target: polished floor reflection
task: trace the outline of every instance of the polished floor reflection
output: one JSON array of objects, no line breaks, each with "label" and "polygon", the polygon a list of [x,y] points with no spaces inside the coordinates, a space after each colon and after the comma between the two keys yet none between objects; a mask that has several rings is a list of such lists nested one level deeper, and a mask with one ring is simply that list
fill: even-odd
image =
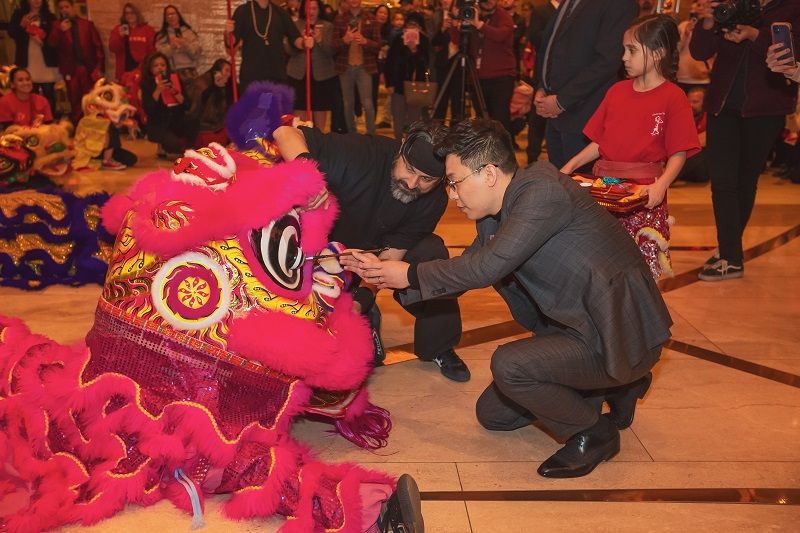
[{"label": "polished floor reflection", "polygon": [[[433,364],[416,361],[411,354],[414,323],[387,294],[382,294],[383,336],[393,364],[377,369],[369,385],[374,402],[392,411],[394,429],[388,447],[373,453],[361,450],[327,432],[327,426],[312,422],[299,422],[294,435],[311,445],[325,461],[352,461],[397,474],[407,472],[414,474],[424,494],[425,521],[429,532],[636,531],[798,531],[800,518],[800,271],[800,187],[766,174],[761,178],[758,202],[744,240],[749,251],[744,278],[720,283],[698,283],[692,271],[705,261],[716,241],[709,186],[678,184],[670,192],[676,277],[661,284],[674,321],[673,338],[656,369],[652,388],[640,405],[632,428],[622,432],[622,453],[586,477],[572,480],[543,479],[536,474],[537,466],[559,446],[533,426],[509,433],[491,433],[481,428],[474,416],[474,402],[490,380],[489,361],[496,346],[522,334],[498,296],[490,289],[474,291],[461,298],[465,335],[459,352],[472,368],[472,380],[464,385],[445,380]],[[36,293],[0,288],[0,312],[22,318],[34,329],[64,343],[81,340],[91,323],[99,287],[52,287]],[[80,531],[184,531],[190,520],[166,502],[147,509],[130,507],[114,519]],[[121,191],[145,170],[155,168],[154,150],[144,143],[135,144],[143,160],[139,168],[117,173],[79,174],[77,189]],[[281,524],[277,519],[232,523],[220,515],[221,497],[206,502],[206,532],[273,531]],[[473,240],[474,227],[453,207],[445,215],[438,230],[455,255]]]}]

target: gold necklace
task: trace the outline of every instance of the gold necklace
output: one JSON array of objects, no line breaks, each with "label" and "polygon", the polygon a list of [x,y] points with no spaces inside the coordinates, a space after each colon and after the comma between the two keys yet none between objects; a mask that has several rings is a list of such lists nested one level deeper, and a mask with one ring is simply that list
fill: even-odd
[{"label": "gold necklace", "polygon": [[271,23],[272,14],[271,1],[268,2],[268,15],[265,29],[263,34],[258,31],[256,17],[255,6],[256,0],[251,0],[251,12],[252,18],[253,28],[257,36],[263,39],[265,45],[269,45],[268,34]]}]

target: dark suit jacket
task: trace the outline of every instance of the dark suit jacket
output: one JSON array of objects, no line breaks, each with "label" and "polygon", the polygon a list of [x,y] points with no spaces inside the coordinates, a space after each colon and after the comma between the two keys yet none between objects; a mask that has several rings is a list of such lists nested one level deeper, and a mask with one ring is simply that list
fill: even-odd
[{"label": "dark suit jacket", "polygon": [[[635,0],[582,0],[559,29],[551,47],[548,71],[549,94],[557,94],[559,102],[566,110],[555,119],[561,131],[579,133],[599,105],[609,87],[619,79],[618,74],[622,64],[623,47],[622,43],[624,32],[634,20],[639,12]],[[537,51],[536,88],[544,88],[542,73],[544,66],[544,55],[558,15],[558,11],[551,18],[541,38],[541,45]],[[561,8],[566,4],[562,0]]]},{"label": "dark suit jacket", "polygon": [[541,334],[557,329],[581,339],[603,357],[608,374],[622,383],[630,382],[633,368],[655,364],[659,348],[670,336],[671,318],[649,270],[633,240],[616,220],[593,201],[589,193],[546,162],[538,162],[524,170],[519,170],[506,191],[499,216],[483,218],[477,223],[478,237],[460,257],[418,264],[417,271],[421,299],[459,294],[465,290],[493,285],[506,301],[515,319],[527,328]]}]

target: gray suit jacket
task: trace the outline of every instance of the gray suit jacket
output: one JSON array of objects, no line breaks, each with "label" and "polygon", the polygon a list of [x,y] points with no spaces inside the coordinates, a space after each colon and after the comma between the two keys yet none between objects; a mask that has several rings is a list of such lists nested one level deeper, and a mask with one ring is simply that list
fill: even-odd
[{"label": "gray suit jacket", "polygon": [[[319,20],[317,24],[322,24],[322,40],[311,49],[311,59],[312,79],[319,81],[326,80],[336,75],[335,64],[335,56],[336,52],[333,46],[333,25],[327,21]],[[287,75],[294,79],[303,79],[305,75],[305,50],[298,50],[289,42],[286,47],[290,57],[287,64]],[[305,30],[305,20],[301,19],[294,21],[302,35]]]},{"label": "gray suit jacket", "polygon": [[460,257],[419,264],[417,270],[421,299],[427,299],[457,294],[466,290],[493,285],[507,302],[515,319],[526,328],[541,334],[557,329],[582,339],[604,359],[607,373],[621,382],[630,382],[633,368],[654,364],[658,354],[657,348],[670,337],[671,318],[649,270],[633,240],[614,218],[594,202],[588,192],[546,162],[539,162],[524,170],[519,170],[505,193],[501,212],[495,217],[487,217],[477,223],[477,239]]}]

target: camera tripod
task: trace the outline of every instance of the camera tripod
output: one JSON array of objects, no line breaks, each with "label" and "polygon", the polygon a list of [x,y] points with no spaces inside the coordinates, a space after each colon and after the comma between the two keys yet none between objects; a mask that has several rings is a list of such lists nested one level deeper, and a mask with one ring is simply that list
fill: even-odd
[{"label": "camera tripod", "polygon": [[435,117],[444,98],[448,98],[454,76],[458,71],[459,75],[458,81],[460,84],[457,103],[458,109],[451,109],[451,117],[458,117],[462,119],[466,117],[466,105],[465,94],[468,81],[472,83],[474,101],[477,105],[476,112],[480,118],[489,118],[484,95],[481,88],[474,59],[468,53],[471,34],[473,30],[470,28],[466,30],[462,28],[460,35],[458,52],[453,56],[451,65],[444,81],[441,85],[431,111]]}]

